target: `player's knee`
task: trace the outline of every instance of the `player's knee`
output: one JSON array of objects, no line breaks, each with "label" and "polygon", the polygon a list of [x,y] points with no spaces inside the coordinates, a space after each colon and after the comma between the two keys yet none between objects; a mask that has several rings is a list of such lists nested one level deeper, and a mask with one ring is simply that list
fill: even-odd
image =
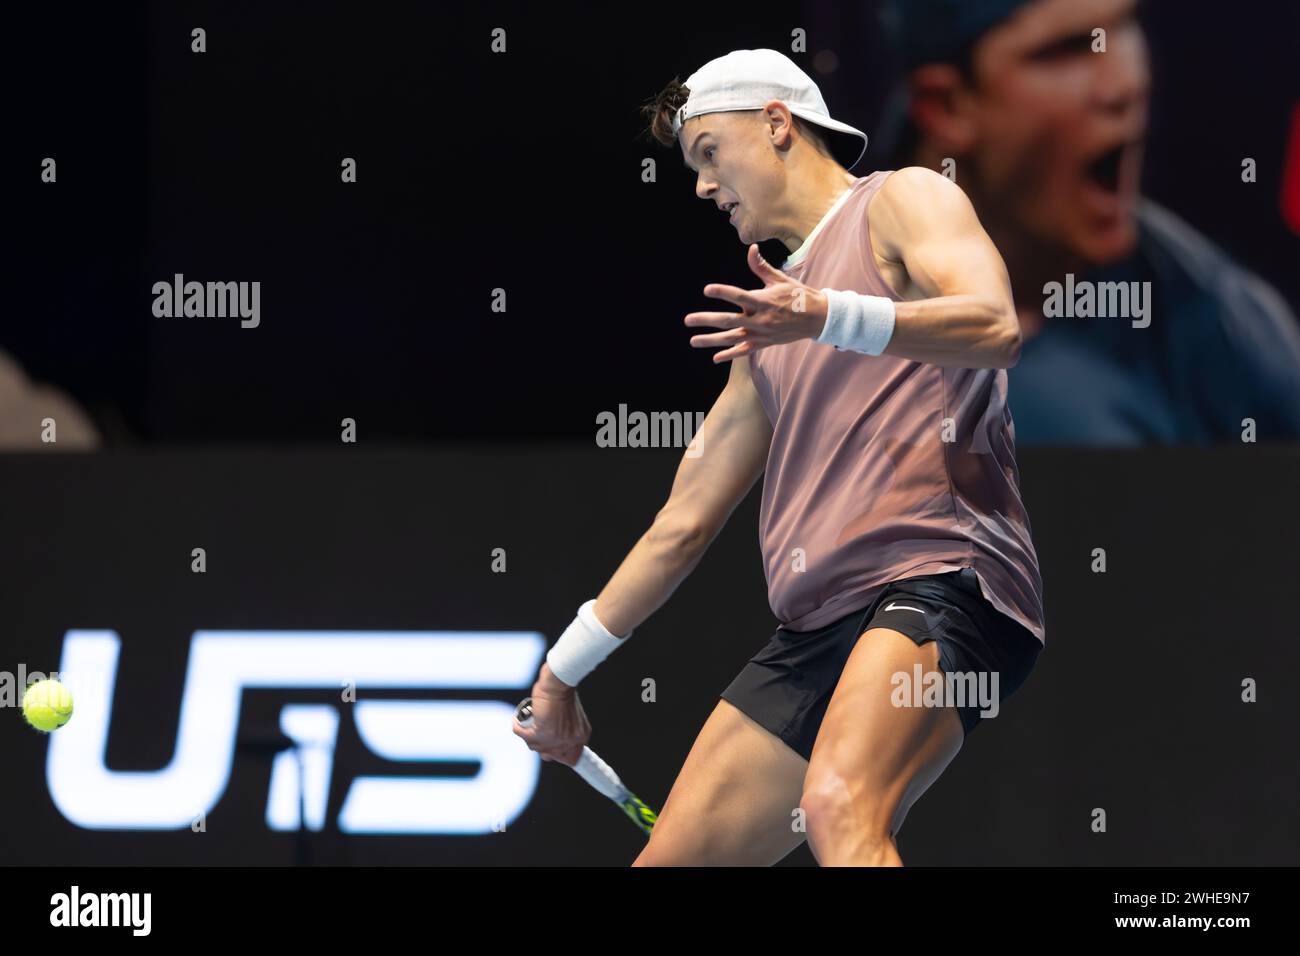
[{"label": "player's knee", "polygon": [[820,865],[888,866],[900,865],[896,844],[891,834],[887,810],[868,801],[854,801],[843,786],[833,782],[828,784],[807,786],[799,802],[805,813],[806,834],[809,847]]},{"label": "player's knee", "polygon": [[834,773],[810,774],[800,799],[800,806],[804,813],[806,829],[810,840],[851,831],[855,840],[878,841],[882,844],[889,839],[893,813],[889,809],[865,794],[853,791],[841,777]]}]

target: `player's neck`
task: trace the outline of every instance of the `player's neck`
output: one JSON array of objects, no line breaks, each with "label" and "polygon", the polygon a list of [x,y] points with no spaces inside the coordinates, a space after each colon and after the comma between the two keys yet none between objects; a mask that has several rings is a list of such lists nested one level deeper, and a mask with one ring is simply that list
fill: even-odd
[{"label": "player's neck", "polygon": [[789,216],[783,230],[779,226],[776,237],[780,239],[790,252],[796,251],[844,192],[856,180],[855,176],[834,162],[822,160],[807,175],[792,177],[789,198]]}]

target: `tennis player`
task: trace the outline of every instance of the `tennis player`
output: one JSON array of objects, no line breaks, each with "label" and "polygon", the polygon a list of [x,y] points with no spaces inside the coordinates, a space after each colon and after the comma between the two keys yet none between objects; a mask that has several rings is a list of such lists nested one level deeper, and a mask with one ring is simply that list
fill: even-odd
[{"label": "tennis player", "polygon": [[[574,688],[669,598],[764,471],[759,529],[771,608],[782,626],[730,683],[697,737],[637,865],[771,865],[806,840],[822,865],[902,865],[895,839],[908,810],[954,758],[968,735],[1024,681],[1044,643],[1042,588],[1027,515],[1021,501],[1005,369],[1017,361],[1021,338],[1005,266],[960,188],[936,172],[917,167],[851,175],[866,146],[865,134],[830,117],[815,82],[779,51],[735,50],[668,86],[644,108],[655,139],[680,148],[699,197],[716,204],[744,244],[758,289],[709,284],[703,293],[740,309],[687,314],[686,326],[719,329],[690,339],[731,364],[727,383],[702,425],[703,455],[684,455],[666,503],[598,596],[586,602],[549,654],[533,689],[534,725],[514,731],[544,758],[574,764],[591,731]],[[779,269],[762,258],[756,242],[776,237],[791,253]]]}]

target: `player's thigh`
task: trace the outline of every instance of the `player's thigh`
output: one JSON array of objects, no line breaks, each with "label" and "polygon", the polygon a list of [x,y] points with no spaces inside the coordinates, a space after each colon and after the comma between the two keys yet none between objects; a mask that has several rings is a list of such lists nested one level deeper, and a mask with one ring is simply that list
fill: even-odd
[{"label": "player's thigh", "polygon": [[837,683],[812,751],[805,787],[805,800],[811,817],[817,805],[838,824],[831,831],[842,828],[846,834],[889,837],[897,833],[910,806],[936,780],[959,751],[965,738],[958,713],[951,707],[894,705],[901,684],[910,698],[918,663],[922,674],[940,673],[938,644],[931,640],[919,646],[906,635],[888,628],[872,628],[859,638]]},{"label": "player's thigh", "polygon": [[650,840],[633,865],[731,865],[736,866],[773,865],[803,842],[806,837],[793,826],[808,764],[801,756],[726,700],[720,700],[697,737],[659,815]]}]

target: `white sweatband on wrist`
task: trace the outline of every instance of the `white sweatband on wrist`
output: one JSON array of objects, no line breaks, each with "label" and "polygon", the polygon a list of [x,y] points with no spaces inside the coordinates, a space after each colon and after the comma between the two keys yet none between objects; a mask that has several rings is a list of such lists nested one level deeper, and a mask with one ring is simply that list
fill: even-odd
[{"label": "white sweatband on wrist", "polygon": [[840,350],[850,350],[871,355],[881,355],[891,339],[895,322],[895,305],[893,300],[883,296],[865,295],[851,291],[843,291],[828,288],[820,290],[827,296],[828,312],[824,328],[815,341],[831,345]]},{"label": "white sweatband on wrist", "polygon": [[573,622],[569,625],[556,643],[548,652],[546,659],[552,673],[566,685],[575,686],[630,636],[631,632],[621,638],[614,635],[599,621],[594,612],[595,597],[581,605]]}]

